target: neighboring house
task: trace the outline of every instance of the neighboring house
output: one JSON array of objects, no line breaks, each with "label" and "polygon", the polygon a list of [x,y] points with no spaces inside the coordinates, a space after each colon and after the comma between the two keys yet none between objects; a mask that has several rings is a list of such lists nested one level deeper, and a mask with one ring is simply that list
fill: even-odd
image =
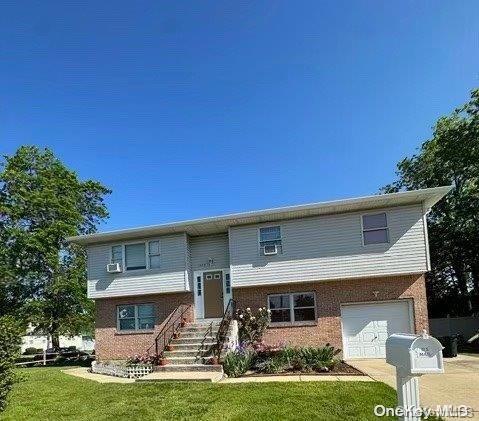
[{"label": "neighboring house", "polygon": [[[27,331],[26,335],[22,337],[21,352],[23,353],[28,348],[44,349],[51,348],[51,338],[47,335],[43,335],[39,333],[34,333],[34,329],[30,326]],[[87,335],[78,335],[73,337],[65,336],[60,336],[59,341],[60,347],[64,347],[75,346],[78,350],[89,351],[93,351],[95,343],[94,339]]]},{"label": "neighboring house", "polygon": [[[74,237],[70,241],[85,245],[88,253],[88,296],[96,301],[96,352],[99,359],[123,359],[135,353],[143,353],[154,341],[160,325],[179,304],[192,304],[192,313],[189,318],[199,320],[221,318],[227,304],[232,297],[240,308],[270,307],[272,320],[264,339],[271,343],[285,341],[293,345],[310,345],[319,346],[329,343],[342,350],[345,358],[384,358],[385,339],[393,332],[421,332],[428,329],[428,320],[424,274],[430,269],[426,216],[431,207],[449,191],[450,187],[435,188],[258,211]],[[110,269],[118,273],[107,273],[107,266],[111,263]]]}]

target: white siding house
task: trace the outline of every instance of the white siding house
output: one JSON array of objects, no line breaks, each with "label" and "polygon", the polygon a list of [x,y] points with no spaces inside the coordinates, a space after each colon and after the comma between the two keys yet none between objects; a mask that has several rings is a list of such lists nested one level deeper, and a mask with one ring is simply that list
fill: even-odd
[{"label": "white siding house", "polygon": [[88,297],[93,298],[101,298],[125,296],[188,291],[190,286],[187,270],[188,255],[187,250],[187,239],[185,234],[174,235],[145,238],[130,240],[126,243],[137,243],[154,240],[158,240],[160,244],[160,263],[158,269],[137,270],[118,273],[107,273],[106,266],[110,263],[112,246],[125,244],[121,241],[107,244],[87,246],[88,262]]},{"label": "white siding house", "polygon": [[[322,216],[230,228],[230,244],[231,270],[234,287],[240,287],[270,284],[339,279],[415,273],[424,273],[427,269],[427,255],[422,206],[418,205],[374,210],[373,214],[386,213],[389,235],[389,243],[363,245],[361,217],[369,212],[357,212]],[[260,227],[279,226],[281,230],[282,252],[271,256],[265,256],[260,250],[258,240]]]}]

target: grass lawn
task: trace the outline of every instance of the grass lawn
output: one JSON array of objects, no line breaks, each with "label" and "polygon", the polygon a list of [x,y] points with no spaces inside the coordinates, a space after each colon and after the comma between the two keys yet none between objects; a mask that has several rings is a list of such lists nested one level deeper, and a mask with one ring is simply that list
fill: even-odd
[{"label": "grass lawn", "polygon": [[104,420],[108,419],[121,420],[193,419],[264,420],[292,419],[357,420],[375,419],[372,408],[377,404],[393,406],[397,403],[394,390],[384,384],[375,382],[310,382],[227,384],[195,383],[180,383],[102,384],[66,375],[57,368],[40,368],[18,369],[20,379],[11,393],[6,412],[0,416],[1,420]]}]

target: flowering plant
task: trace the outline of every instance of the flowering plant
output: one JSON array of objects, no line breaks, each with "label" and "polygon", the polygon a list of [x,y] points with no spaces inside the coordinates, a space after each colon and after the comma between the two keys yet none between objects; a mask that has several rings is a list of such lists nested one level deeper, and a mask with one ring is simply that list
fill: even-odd
[{"label": "flowering plant", "polygon": [[249,307],[244,310],[239,308],[236,312],[236,318],[238,322],[239,336],[240,343],[249,344],[253,344],[257,342],[260,342],[266,329],[270,322],[270,310],[265,307],[259,308],[255,315]]},{"label": "flowering plant", "polygon": [[273,344],[267,344],[262,341],[254,344],[253,343],[253,348],[256,353],[257,353],[258,357],[269,357],[277,354],[282,352],[287,346],[287,343],[283,341]]},{"label": "flowering plant", "polygon": [[156,360],[156,357],[152,355],[146,354],[144,355],[136,354],[128,358],[126,363],[127,365],[142,364],[155,364]]}]

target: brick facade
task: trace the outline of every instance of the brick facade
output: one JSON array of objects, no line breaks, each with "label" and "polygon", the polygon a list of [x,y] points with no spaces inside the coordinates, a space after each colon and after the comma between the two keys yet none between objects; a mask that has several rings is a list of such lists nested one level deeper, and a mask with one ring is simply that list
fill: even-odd
[{"label": "brick facade", "polygon": [[377,302],[389,300],[412,298],[413,302],[415,327],[417,334],[424,329],[428,330],[428,317],[424,275],[384,277],[309,283],[302,283],[282,285],[273,285],[261,287],[233,288],[233,296],[237,303],[238,308],[247,308],[256,309],[267,305],[267,294],[315,291],[317,324],[304,326],[269,327],[264,338],[266,342],[271,343],[286,342],[292,345],[309,345],[319,346],[328,343],[337,348],[342,349],[342,338],[340,304],[362,302]]},{"label": "brick facade", "polygon": [[[193,304],[193,293],[175,293],[173,294],[160,294],[130,297],[125,297],[95,300],[96,315],[95,338],[95,352],[99,360],[117,360],[125,359],[135,354],[144,354],[149,347],[154,344],[157,333],[161,328],[161,324],[172,311],[180,304]],[[116,306],[120,305],[131,304],[141,304],[144,303],[154,303],[156,312],[156,320],[154,332],[144,333],[137,332],[131,333],[117,332]],[[192,306],[187,319],[193,321],[193,306]]]},{"label": "brick facade", "polygon": [[[302,283],[242,288],[233,288],[233,296],[239,308],[251,307],[252,309],[267,306],[267,295],[277,293],[300,292],[315,291],[317,324],[304,326],[271,327],[266,331],[265,342],[272,343],[285,341],[292,345],[310,345],[319,346],[328,343],[340,349],[342,348],[342,342],[340,304],[358,302],[376,302],[409,298],[413,300],[415,330],[419,333],[424,329],[428,330],[428,317],[424,275],[415,275],[378,278],[370,278],[308,283]],[[99,360],[125,359],[134,354],[143,354],[152,345],[163,321],[179,304],[194,304],[193,293],[175,293],[96,300],[96,353]],[[143,303],[155,303],[157,322],[153,332],[145,333],[117,333],[116,306],[126,304],[140,304]],[[193,305],[188,319],[193,320]]]}]

